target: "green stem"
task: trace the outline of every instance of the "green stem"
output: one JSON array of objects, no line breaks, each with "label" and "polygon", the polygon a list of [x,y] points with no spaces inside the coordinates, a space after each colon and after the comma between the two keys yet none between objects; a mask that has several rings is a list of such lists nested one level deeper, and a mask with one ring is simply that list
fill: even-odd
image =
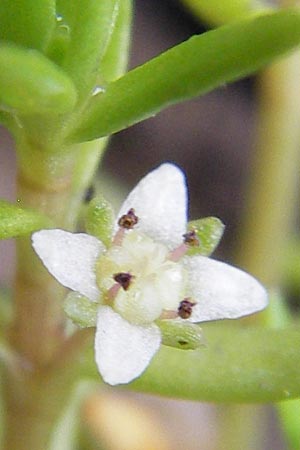
[{"label": "green stem", "polygon": [[[5,377],[4,387],[7,417],[7,432],[4,442],[4,450],[37,450],[46,449],[49,438],[71,387],[69,375],[74,372],[74,363],[86,340],[83,333],[68,343],[65,336],[65,318],[60,304],[65,294],[64,289],[48,273],[32,250],[29,238],[22,238],[17,241],[17,273],[15,281],[14,316],[9,333],[10,342],[13,350],[19,356],[21,363],[17,370],[17,375]],[[57,227],[74,229],[80,204],[77,199],[82,197],[86,184],[94,173],[101,152],[94,150],[92,161],[88,166],[83,167],[89,153],[85,145],[76,149],[61,149],[61,153],[54,153],[44,148],[31,145],[28,141],[19,140],[17,150],[18,157],[17,196],[20,204],[45,213],[49,216]],[[68,353],[68,366],[60,370],[62,349],[69,345],[71,349]],[[82,172],[77,182],[73,172],[75,167]],[[74,205],[71,217],[68,211],[70,203]]]},{"label": "green stem", "polygon": [[262,406],[246,405],[231,405],[218,408],[218,414],[221,425],[218,432],[218,450],[254,450],[252,449],[260,450],[263,436],[263,431],[261,424],[262,419],[265,417],[265,411]]},{"label": "green stem", "polygon": [[6,407],[5,426],[6,433],[3,445],[3,450],[44,450],[48,449],[52,434],[57,424],[57,422],[67,402],[74,385],[74,380],[72,373],[74,366],[66,372],[54,376],[46,370],[35,370],[31,367],[19,364],[19,369],[17,375],[7,371],[4,375],[5,388],[4,397]]},{"label": "green stem", "polygon": [[77,155],[73,170],[72,183],[72,193],[66,216],[66,224],[72,224],[78,218],[78,214],[83,201],[84,193],[91,185],[95,175],[106,146],[108,138],[102,138],[97,140],[80,144],[74,146],[74,151],[76,151]]},{"label": "green stem", "polygon": [[[259,106],[256,154],[253,162],[251,182],[249,189],[246,213],[244,223],[239,241],[237,258],[240,265],[260,279],[269,287],[276,286],[280,283],[281,273],[281,257],[295,220],[294,214],[297,197],[300,156],[299,148],[300,140],[300,129],[299,125],[300,109],[300,83],[300,52],[298,51],[274,64],[263,72],[259,79]],[[226,417],[229,417],[231,430],[234,429],[234,433],[223,432],[228,428],[227,418],[222,424],[222,429],[224,448],[237,449],[262,448],[262,425],[264,421],[264,412],[251,405],[250,410],[233,407],[226,408]],[[263,320],[263,314],[255,318],[254,321]],[[254,435],[256,442],[252,443]]]},{"label": "green stem", "polygon": [[[65,291],[47,272],[32,250],[29,238],[22,238],[17,241],[17,273],[15,283],[15,318],[12,325],[11,339],[16,350],[34,364],[41,365],[47,362],[52,356],[63,337],[63,326],[64,320],[61,308],[61,301]],[[63,157],[56,155],[49,155],[44,148],[31,146],[27,141],[20,141],[18,149],[18,161],[17,194],[20,205],[32,208],[47,214],[58,227],[64,227],[66,211],[71,191],[71,176],[75,158],[66,152]]]},{"label": "green stem", "polygon": [[244,267],[263,281],[267,286],[277,285],[280,278],[281,255],[294,222],[294,214],[297,195],[300,154],[299,150],[300,136],[299,118],[300,114],[300,83],[300,52],[295,53],[273,65],[262,74],[259,80],[260,103],[256,157],[253,163],[251,183],[248,194],[247,210],[239,244],[238,260],[240,265]]}]

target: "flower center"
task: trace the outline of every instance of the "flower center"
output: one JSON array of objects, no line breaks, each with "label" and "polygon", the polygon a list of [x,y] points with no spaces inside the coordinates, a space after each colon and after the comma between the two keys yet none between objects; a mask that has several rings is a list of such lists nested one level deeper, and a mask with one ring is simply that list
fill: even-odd
[{"label": "flower center", "polygon": [[104,301],[111,306],[129,322],[137,324],[148,324],[161,317],[163,311],[169,310],[177,312],[185,290],[185,271],[182,265],[169,259],[170,252],[168,248],[162,244],[155,242],[147,236],[135,230],[125,231],[121,240],[113,241],[112,246],[98,259],[96,270],[98,285],[103,295]]}]

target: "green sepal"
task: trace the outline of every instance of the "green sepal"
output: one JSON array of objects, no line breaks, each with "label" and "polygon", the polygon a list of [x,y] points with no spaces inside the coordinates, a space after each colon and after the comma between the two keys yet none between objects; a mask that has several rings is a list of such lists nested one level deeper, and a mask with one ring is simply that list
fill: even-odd
[{"label": "green sepal", "polygon": [[192,38],[174,47],[155,58],[132,70],[122,77],[107,85],[103,92],[93,97],[78,125],[78,129],[70,133],[69,140],[73,142],[80,142],[94,139],[114,133],[155,115],[163,109],[171,105],[206,93],[225,84],[246,76],[260,69],[273,60],[297,46],[300,42],[300,14],[298,9],[285,10],[230,24]]},{"label": "green sepal", "polygon": [[113,231],[114,217],[114,212],[111,204],[102,197],[101,196],[97,196],[90,202],[87,208],[86,214],[86,218],[85,223],[87,232],[101,240],[107,247],[110,245]]},{"label": "green sepal", "polygon": [[71,111],[75,105],[77,96],[75,87],[71,79],[62,70],[46,57],[36,50],[27,49],[3,43],[0,46],[0,102],[2,109],[11,110],[25,115],[50,113],[55,114],[63,113]]},{"label": "green sepal", "polygon": [[29,209],[25,209],[18,206],[10,203],[4,200],[0,200],[0,239],[5,239],[17,237],[25,235],[44,228],[50,228],[52,224],[49,218],[41,214]]},{"label": "green sepal", "polygon": [[215,217],[209,217],[197,220],[188,222],[188,230],[190,231],[194,230],[199,241],[199,246],[191,246],[188,251],[188,255],[197,255],[210,256],[218,245],[222,237],[225,227],[221,220]]},{"label": "green sepal", "polygon": [[63,307],[64,311],[68,317],[73,323],[82,328],[95,327],[97,322],[97,315],[99,304],[97,303],[91,302],[91,300],[77,292],[70,292],[64,301]]},{"label": "green sepal", "polygon": [[202,329],[197,325],[186,321],[174,320],[161,320],[156,322],[160,329],[162,334],[162,344],[168,346],[177,348],[185,350],[193,350],[205,345],[205,341],[203,337]]}]

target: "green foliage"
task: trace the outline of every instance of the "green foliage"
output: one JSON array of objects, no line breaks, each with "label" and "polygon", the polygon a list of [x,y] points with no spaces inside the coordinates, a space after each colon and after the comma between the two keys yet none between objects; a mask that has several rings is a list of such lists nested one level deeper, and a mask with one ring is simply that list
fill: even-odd
[{"label": "green foliage", "polygon": [[98,196],[89,203],[86,215],[86,229],[88,233],[95,236],[101,240],[106,246],[110,246],[113,231],[114,217],[114,213],[111,204],[102,197]]},{"label": "green foliage", "polygon": [[209,24],[213,24],[217,25],[224,24],[247,17],[248,16],[261,13],[267,10],[267,8],[262,1],[257,0],[181,0],[194,14],[202,19],[206,20]]},{"label": "green foliage", "polygon": [[31,50],[3,43],[0,46],[0,102],[5,109],[11,110],[28,115],[36,113],[40,114],[47,113],[58,114],[72,110],[75,104],[77,94],[74,86],[71,80],[60,68],[36,50]]},{"label": "green foliage", "polygon": [[99,72],[99,81],[100,85],[106,85],[106,82],[115,80],[124,74],[127,66],[129,50],[132,12],[132,0],[120,0],[116,21],[110,41],[100,65]]},{"label": "green foliage", "polygon": [[226,324],[224,326],[211,324],[202,328],[207,344],[206,348],[185,352],[163,346],[144,374],[129,386],[135,390],[178,398],[203,401],[226,402],[272,402],[300,396],[300,360],[299,356],[300,340],[300,330],[294,327],[277,330],[251,327],[242,329]]},{"label": "green foliage", "polygon": [[45,49],[48,43],[55,25],[55,0],[0,0],[0,40],[8,41],[26,47],[41,50]]},{"label": "green foliage", "polygon": [[188,222],[188,229],[196,232],[197,237],[199,241],[199,247],[190,247],[188,254],[191,255],[199,254],[205,256],[210,256],[218,245],[222,237],[225,227],[221,220],[215,217],[209,217],[197,220]]},{"label": "green foliage", "polygon": [[17,237],[31,233],[40,229],[50,227],[50,220],[46,217],[34,211],[28,209],[24,209],[18,206],[9,203],[3,200],[0,200],[0,239],[6,239],[10,238]]},{"label": "green foliage", "polygon": [[105,91],[93,97],[79,127],[69,139],[75,141],[81,141],[90,140],[116,132],[142,120],[154,115],[167,106],[205,93],[225,83],[233,81],[256,71],[274,59],[290,50],[300,43],[300,14],[298,10],[291,9],[239,22],[210,31],[199,36],[195,36],[135,69],[107,86]]},{"label": "green foliage", "polygon": [[157,322],[157,326],[158,325],[162,333],[162,342],[164,345],[185,350],[192,350],[196,349],[204,344],[204,340],[202,330],[198,325],[189,322],[185,322],[176,320],[162,320]]},{"label": "green foliage", "polygon": [[101,59],[104,54],[108,44],[114,27],[118,4],[118,0],[80,0],[75,2],[70,2],[74,6],[74,11],[71,23],[71,37],[70,42],[63,65],[64,68],[73,80],[78,90],[80,99],[83,99],[90,94],[96,82],[97,76],[97,72]]}]

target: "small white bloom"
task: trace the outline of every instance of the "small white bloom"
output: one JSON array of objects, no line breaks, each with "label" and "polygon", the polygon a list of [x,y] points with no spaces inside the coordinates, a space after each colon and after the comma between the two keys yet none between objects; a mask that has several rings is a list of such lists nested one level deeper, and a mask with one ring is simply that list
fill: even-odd
[{"label": "small white bloom", "polygon": [[161,344],[161,332],[155,320],[169,318],[194,322],[240,317],[263,309],[267,303],[267,294],[264,288],[252,277],[239,269],[203,256],[187,256],[188,243],[195,237],[187,233],[187,195],[185,179],[181,170],[173,164],[163,164],[140,181],[121,207],[111,245],[108,249],[95,237],[80,233],[76,234],[60,230],[43,230],[33,234],[33,247],[50,273],[63,285],[99,304],[95,342],[96,363],[104,380],[110,384],[128,383],[143,372]]}]

